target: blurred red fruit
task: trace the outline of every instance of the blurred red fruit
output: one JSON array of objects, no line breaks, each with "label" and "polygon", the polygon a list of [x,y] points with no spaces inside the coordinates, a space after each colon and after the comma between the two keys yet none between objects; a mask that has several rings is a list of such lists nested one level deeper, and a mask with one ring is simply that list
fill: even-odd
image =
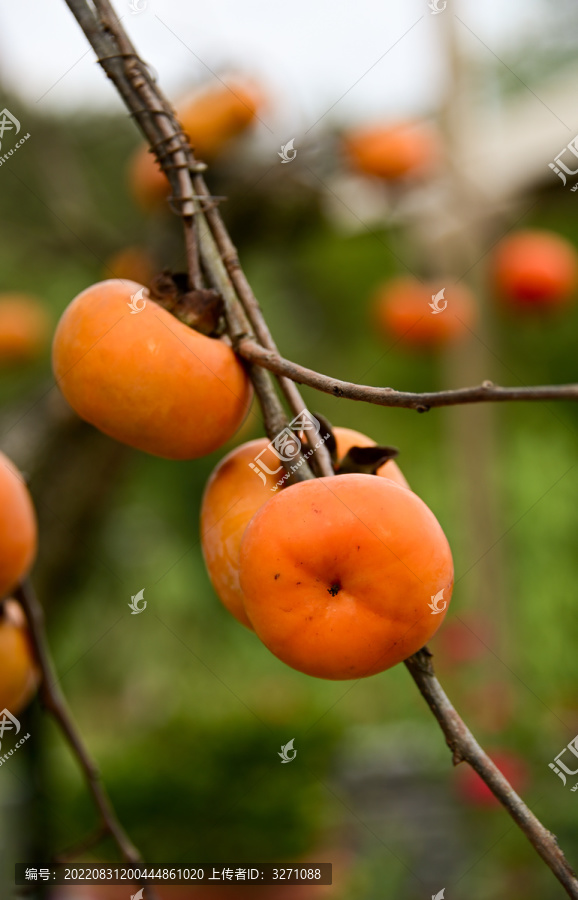
[{"label": "blurred red fruit", "polygon": [[[473,806],[485,807],[500,806],[499,802],[482,779],[467,763],[461,763],[456,770],[456,790],[461,799],[466,803]],[[494,752],[488,750],[488,755],[503,774],[517,793],[523,792],[529,782],[529,771],[527,763],[517,754],[507,751],[498,750]]]},{"label": "blurred red fruit", "polygon": [[496,289],[505,303],[518,309],[533,310],[542,310],[566,305],[575,290],[578,278],[578,255],[572,244],[564,238],[552,232],[537,230],[524,230],[504,239],[497,247],[493,262],[493,279]]},{"label": "blurred red fruit", "polygon": [[378,330],[387,340],[396,339],[406,347],[435,348],[454,343],[468,336],[477,322],[477,307],[472,293],[465,285],[455,284],[442,289],[439,283],[422,283],[416,279],[405,277],[390,280],[379,287],[373,299],[373,311]]},{"label": "blurred red fruit", "polygon": [[350,165],[361,173],[378,177],[388,180],[398,180],[407,176],[419,177],[429,173],[440,159],[440,145],[438,136],[432,127],[422,122],[404,122],[391,125],[379,125],[359,128],[344,135],[344,148]]},{"label": "blurred red fruit", "polygon": [[469,614],[465,613],[446,622],[444,628],[437,633],[435,640],[435,652],[441,663],[459,664],[476,660],[488,653],[494,639],[494,631],[491,621],[479,614]]}]

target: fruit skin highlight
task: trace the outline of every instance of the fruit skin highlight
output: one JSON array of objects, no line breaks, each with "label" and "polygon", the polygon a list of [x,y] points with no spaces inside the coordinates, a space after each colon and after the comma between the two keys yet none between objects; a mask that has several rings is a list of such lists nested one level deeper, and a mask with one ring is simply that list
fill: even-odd
[{"label": "fruit skin highlight", "polygon": [[370,475],[350,474],[301,482],[283,490],[259,510],[249,524],[242,540],[240,578],[246,612],[258,637],[279,659],[297,670],[316,677],[337,680],[363,678],[392,667],[423,647],[438,629],[448,609],[435,616],[428,605],[441,590],[447,604],[453,588],[453,562],[448,542],[435,516],[416,494],[387,479]]},{"label": "fruit skin highlight", "polygon": [[572,244],[560,235],[544,230],[524,230],[515,233],[501,241],[495,252],[492,265],[493,281],[503,303],[519,310],[534,311],[553,309],[566,305],[575,291],[578,280],[578,255]]},{"label": "fruit skin highlight", "polygon": [[221,447],[240,427],[251,403],[252,388],[246,372],[230,347],[221,340],[205,336],[186,326],[143,293],[147,305],[135,314],[129,307],[131,296],[145,289],[136,282],[109,280],[91,286],[76,297],[64,312],[56,330],[53,346],[53,367],[56,380],[64,396],[78,415],[115,439],[148,453],[175,460],[195,459]]},{"label": "fruit skin highlight", "polygon": [[40,680],[40,671],[34,657],[24,613],[21,606],[14,599],[7,599],[0,609],[0,710],[6,709],[15,716],[28,704],[37,688]]},{"label": "fruit skin highlight", "polygon": [[35,557],[37,546],[37,527],[35,510],[23,477],[16,467],[4,454],[0,452],[0,600],[28,573]]},{"label": "fruit skin highlight", "polygon": [[[270,474],[261,466],[261,470],[266,480],[266,485],[250,466],[259,453],[265,466],[273,472],[281,465],[280,461],[268,447],[268,438],[260,438],[241,445],[225,456],[211,474],[206,486],[201,507],[201,541],[206,567],[215,591],[224,605],[237,620],[248,628],[252,627],[245,611],[239,577],[241,541],[248,524],[254,515],[273,495],[271,491],[283,475],[284,469],[275,474]],[[342,459],[352,446],[374,446],[375,442],[369,437],[351,429],[336,427],[334,433],[336,439],[338,460]],[[394,460],[389,460],[378,469],[377,475],[391,479],[409,489],[408,483]]]}]

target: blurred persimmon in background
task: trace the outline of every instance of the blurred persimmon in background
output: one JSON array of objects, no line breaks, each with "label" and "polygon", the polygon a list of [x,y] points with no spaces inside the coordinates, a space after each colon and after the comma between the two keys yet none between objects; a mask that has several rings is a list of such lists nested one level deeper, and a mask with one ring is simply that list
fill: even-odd
[{"label": "blurred persimmon in background", "polygon": [[456,342],[467,336],[475,325],[478,317],[476,302],[470,289],[462,284],[453,284],[441,289],[439,283],[423,283],[414,278],[401,277],[387,281],[378,287],[373,300],[372,311],[379,333],[387,340],[393,339],[408,347],[433,349]]},{"label": "blurred persimmon in background", "polygon": [[124,279],[136,282],[146,286],[149,285],[155,273],[155,266],[150,254],[144,248],[133,245],[121,249],[108,258],[104,268],[103,277],[113,279]]},{"label": "blurred persimmon in background", "polygon": [[357,128],[344,134],[344,148],[347,159],[352,168],[363,174],[375,176],[387,180],[396,180],[410,176],[421,177],[430,173],[438,163],[441,157],[441,144],[435,128],[426,122],[404,122],[388,125],[378,125]]},{"label": "blurred persimmon in background", "polygon": [[[263,103],[263,96],[255,85],[247,81],[236,80],[225,84],[221,82],[218,87],[201,90],[176,104],[176,113],[198,159],[210,161],[219,155],[233,139],[246,130],[254,121]],[[130,161],[129,178],[131,190],[138,204],[144,209],[156,208],[169,196],[169,186],[155,159],[146,146],[141,146]]]},{"label": "blurred persimmon in background", "polygon": [[37,358],[47,346],[50,328],[49,316],[42,302],[37,298],[21,293],[0,293],[0,367],[30,362]]},{"label": "blurred persimmon in background", "polygon": [[566,305],[575,291],[578,280],[578,255],[574,247],[568,240],[557,234],[546,230],[524,230],[507,237],[499,243],[494,255],[492,272],[495,288],[505,304],[522,311],[533,311],[553,309]]}]

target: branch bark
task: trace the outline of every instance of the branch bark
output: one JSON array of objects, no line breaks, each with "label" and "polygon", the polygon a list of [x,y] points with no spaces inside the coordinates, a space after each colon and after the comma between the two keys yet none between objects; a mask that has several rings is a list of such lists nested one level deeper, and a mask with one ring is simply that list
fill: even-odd
[{"label": "branch bark", "polygon": [[[251,334],[250,320],[258,321],[260,333],[264,335],[264,321],[257,313],[258,305],[250,289],[243,292],[243,299],[253,298],[249,318],[231,279],[212,229],[216,230],[222,242],[226,232],[201,173],[207,166],[196,159],[172,107],[154,81],[147,67],[138,55],[109,0],[65,0],[90,42],[104,71],[112,81],[157,158],[172,187],[171,207],[183,220],[191,284],[199,284],[198,253],[214,287],[224,296],[229,336],[234,340],[241,334]],[[265,427],[271,440],[287,425],[287,418],[272,386],[265,388],[266,378],[262,372],[253,383],[260,400],[266,398],[269,411],[276,405],[276,414],[265,418]],[[289,387],[286,378],[279,383],[295,413],[307,409],[294,385]],[[303,480],[314,476],[304,457],[300,453],[292,462],[302,462],[289,480]],[[325,468],[324,474],[334,474],[327,450],[322,446],[317,452],[317,458]],[[236,254],[231,242],[227,258],[230,266]],[[255,368],[248,370],[253,378]]]},{"label": "branch bark", "polygon": [[487,402],[563,400],[578,400],[578,384],[522,387],[500,387],[487,380],[478,386],[435,392],[418,393],[399,391],[389,387],[378,387],[357,384],[330,377],[286,359],[264,348],[248,337],[243,337],[236,342],[236,350],[242,357],[279,375],[285,375],[295,381],[336,397],[367,402],[377,405],[412,409],[422,413],[434,408],[464,404]]},{"label": "branch bark", "polygon": [[[21,604],[27,617],[32,645],[42,676],[40,694],[43,704],[59,725],[81,767],[101,821],[101,834],[112,837],[127,864],[137,867],[143,866],[143,859],[123,828],[117,817],[102,781],[101,773],[96,763],[92,758],[81,737],[60,687],[51,656],[45,630],[43,610],[28,579],[23,581],[15,592],[15,597]],[[150,900],[156,900],[156,894],[149,886],[144,890]]]},{"label": "branch bark", "polygon": [[555,835],[548,831],[526,805],[496,766],[480,746],[455,709],[438,681],[433,668],[431,652],[426,647],[406,660],[405,664],[429,707],[440,725],[452,754],[454,766],[465,760],[477,772],[519,827],[565,889],[569,897],[578,899],[578,879],[559,848]]}]

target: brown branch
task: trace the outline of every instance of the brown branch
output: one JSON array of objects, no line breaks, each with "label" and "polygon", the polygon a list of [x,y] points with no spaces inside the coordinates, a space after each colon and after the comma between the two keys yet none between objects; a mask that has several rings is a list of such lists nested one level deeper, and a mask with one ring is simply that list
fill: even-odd
[{"label": "brown branch", "polygon": [[[44,706],[52,715],[60,727],[81,767],[100,817],[103,835],[108,835],[113,839],[127,864],[138,867],[143,865],[142,857],[124,830],[117,817],[102,781],[100,770],[87,749],[80,735],[59,684],[50,653],[45,628],[43,611],[30,582],[27,578],[15,592],[15,596],[21,604],[27,617],[31,641],[41,673],[40,696]],[[156,893],[147,887],[149,900],[156,900]]]},{"label": "brown branch", "polygon": [[[278,350],[256,297],[240,264],[236,248],[216,207],[212,206],[207,208],[205,214],[220,252],[223,263],[257,337],[262,346],[276,354]],[[293,379],[280,375],[279,384],[293,413],[297,415],[307,408],[303,398]],[[322,444],[314,453],[320,475],[330,476],[334,474],[330,455],[326,445]],[[211,196],[202,176],[197,174],[194,178],[194,186],[197,194],[206,198]]]},{"label": "brown branch", "polygon": [[295,381],[336,397],[368,402],[383,406],[413,409],[423,413],[432,408],[484,402],[563,400],[578,400],[578,384],[523,387],[516,388],[498,386],[487,380],[478,386],[435,392],[416,393],[400,391],[387,387],[379,387],[356,384],[327,376],[288,360],[264,348],[248,337],[243,337],[236,342],[236,350],[242,357],[265,368],[278,375],[284,375]]},{"label": "brown branch", "polygon": [[570,898],[578,898],[578,879],[558,846],[555,835],[547,830],[513,789],[504,776],[480,746],[451,703],[436,677],[431,660],[432,653],[426,647],[406,660],[405,664],[429,707],[440,725],[453,756],[454,766],[465,760],[476,771],[507,811],[566,890]]},{"label": "brown branch", "polygon": [[[184,221],[191,284],[198,282],[197,237],[192,231],[192,216],[197,227],[198,249],[208,272],[215,280],[213,271],[216,257],[227,265],[217,279],[222,283],[224,273],[231,290],[225,299],[227,319],[234,334],[238,334],[230,321],[234,305],[242,305],[260,340],[272,349],[276,349],[254,296],[238,263],[236,252],[217,210],[210,200],[210,194],[200,173],[207,167],[196,159],[171,106],[151,77],[147,67],[137,54],[109,0],[94,0],[94,12],[86,0],[66,0],[96,53],[103,68],[114,84],[150,145],[171,185],[173,193],[172,199]],[[307,408],[295,385],[281,377],[280,385],[294,414],[301,412]],[[327,449],[322,445],[315,454],[323,475],[334,474]],[[298,457],[302,462],[295,474],[297,478],[313,477],[305,459]],[[267,432],[271,439],[279,432]],[[202,228],[203,222],[210,222],[210,227]],[[219,243],[227,251],[220,253]],[[244,333],[251,333],[248,323]]]}]

